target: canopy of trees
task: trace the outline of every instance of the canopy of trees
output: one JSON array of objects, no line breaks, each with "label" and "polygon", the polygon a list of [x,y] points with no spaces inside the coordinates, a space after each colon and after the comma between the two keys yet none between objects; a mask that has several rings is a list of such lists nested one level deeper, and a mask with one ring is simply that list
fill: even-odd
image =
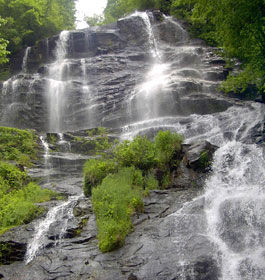
[{"label": "canopy of trees", "polygon": [[238,76],[230,76],[227,81],[223,85],[223,90],[241,92],[245,91],[250,84],[254,85],[263,93],[265,93],[265,0],[174,0],[109,0],[104,11],[105,23],[108,23],[117,19],[136,10],[142,10],[155,8],[159,9],[163,12],[184,19],[190,23],[190,31],[194,36],[202,38],[212,45],[222,47],[227,58],[238,58],[242,63],[244,70]]},{"label": "canopy of trees", "polygon": [[[10,53],[6,50],[8,43],[8,41],[2,38],[2,35],[0,31],[0,64],[6,63],[8,61],[7,56]],[[3,20],[0,16],[0,29],[2,25],[5,24],[5,20]]]},{"label": "canopy of trees", "polygon": [[[0,63],[5,61],[6,51],[5,53],[6,48],[13,53],[24,47],[32,45],[38,40],[55,34],[64,29],[73,29],[75,20],[75,0],[0,0]],[[6,45],[8,40],[8,45]]]}]

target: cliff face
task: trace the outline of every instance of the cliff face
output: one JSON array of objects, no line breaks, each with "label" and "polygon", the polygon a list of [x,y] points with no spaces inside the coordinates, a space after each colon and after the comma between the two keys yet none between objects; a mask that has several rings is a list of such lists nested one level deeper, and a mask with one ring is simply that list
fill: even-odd
[{"label": "cliff face", "polygon": [[232,103],[216,95],[216,89],[218,82],[224,78],[227,73],[222,60],[214,54],[214,49],[206,47],[199,41],[189,39],[188,34],[179,23],[169,17],[158,20],[151,14],[139,13],[130,17],[119,20],[116,24],[75,31],[63,32],[59,35],[39,42],[36,46],[27,49],[23,55],[13,60],[13,71],[18,73],[3,84],[0,96],[0,124],[8,125],[23,128],[34,128],[38,130],[57,132],[77,130],[83,128],[102,126],[119,127],[132,122],[167,116],[213,113],[226,110]]}]

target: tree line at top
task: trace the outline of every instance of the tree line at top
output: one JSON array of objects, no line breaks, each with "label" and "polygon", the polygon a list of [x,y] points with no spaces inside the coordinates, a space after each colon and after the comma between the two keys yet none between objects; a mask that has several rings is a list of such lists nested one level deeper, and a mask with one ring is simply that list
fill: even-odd
[{"label": "tree line at top", "polygon": [[75,0],[0,0],[0,64],[7,62],[7,54],[14,54],[23,48],[33,45],[36,41],[53,35],[65,29],[74,29],[75,17]]},{"label": "tree line at top", "polygon": [[[222,54],[232,66],[233,58],[239,59],[242,64],[242,69],[238,75],[229,76],[227,80],[222,86],[224,91],[244,92],[248,89],[250,85],[265,95],[265,0],[161,0],[108,0],[103,16],[96,16],[87,18],[89,25],[110,23],[136,10],[159,9],[163,12],[185,20],[189,25],[190,32],[192,36],[201,38],[207,41],[211,45],[221,47],[223,51]],[[38,40],[51,36],[65,29],[74,29],[75,15],[75,0],[0,0],[0,64],[7,62],[7,56],[15,53],[21,49],[34,44]]]}]

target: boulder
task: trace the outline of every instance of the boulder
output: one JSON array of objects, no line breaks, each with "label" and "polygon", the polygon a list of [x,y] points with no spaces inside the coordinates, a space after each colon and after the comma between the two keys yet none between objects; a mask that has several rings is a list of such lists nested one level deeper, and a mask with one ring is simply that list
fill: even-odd
[{"label": "boulder", "polygon": [[212,144],[205,140],[204,140],[185,145],[184,146],[184,153],[185,151],[184,159],[185,165],[189,168],[194,169],[192,170],[197,171],[204,172],[208,170],[211,164],[213,157],[214,152],[216,151],[218,147]]}]

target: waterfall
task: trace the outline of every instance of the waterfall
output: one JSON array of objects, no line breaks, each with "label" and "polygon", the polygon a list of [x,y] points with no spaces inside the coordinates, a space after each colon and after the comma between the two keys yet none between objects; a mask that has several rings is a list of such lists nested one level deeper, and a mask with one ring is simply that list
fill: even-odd
[{"label": "waterfall", "polygon": [[160,56],[156,39],[155,38],[152,27],[149,16],[148,15],[146,12],[137,12],[132,15],[133,16],[140,16],[144,22],[145,26],[146,26],[146,30],[148,34],[148,41],[151,52],[154,58],[160,59]]},{"label": "waterfall", "polygon": [[68,221],[74,217],[73,212],[73,208],[76,204],[81,196],[70,196],[67,201],[61,204],[50,209],[45,219],[37,224],[36,226],[34,235],[32,239],[29,243],[27,247],[27,251],[25,259],[26,264],[30,263],[41,249],[47,245],[48,239],[47,235],[49,231],[50,227],[53,223],[60,223],[59,229],[57,226],[56,229],[59,240],[64,237],[65,232],[66,233]]},{"label": "waterfall", "polygon": [[238,280],[262,280],[265,274],[265,264],[264,260],[265,246],[265,194],[264,189],[265,179],[264,154],[262,149],[253,144],[245,144],[235,141],[231,141],[221,147],[216,153],[213,165],[213,173],[206,183],[205,202],[205,209],[208,226],[208,237],[216,244],[221,260],[221,271],[222,275],[221,279]]},{"label": "waterfall", "polygon": [[67,78],[69,71],[69,66],[68,62],[65,58],[67,54],[68,43],[70,35],[69,31],[62,31],[56,44],[55,53],[55,62],[49,66],[49,70],[47,82],[47,101],[49,113],[49,132],[60,132],[63,130],[64,110],[67,103],[67,87],[69,83],[67,80]]},{"label": "waterfall", "polygon": [[27,47],[25,51],[24,58],[23,56],[22,68],[22,72],[25,73],[27,72],[27,69],[28,57],[30,53],[31,49],[31,47]]},{"label": "waterfall", "polygon": [[94,104],[92,95],[90,87],[89,87],[87,79],[88,79],[87,75],[88,75],[86,67],[86,58],[85,60],[84,58],[80,60],[81,64],[81,68],[82,74],[81,78],[82,84],[82,97],[81,102],[86,105],[84,110],[85,110],[84,114],[86,123],[87,123],[87,127],[92,127],[93,122],[94,112],[93,106]]},{"label": "waterfall", "polygon": [[58,133],[59,139],[59,140],[58,144],[63,146],[64,147],[63,150],[71,152],[71,142],[66,141],[64,137],[63,133]]}]

